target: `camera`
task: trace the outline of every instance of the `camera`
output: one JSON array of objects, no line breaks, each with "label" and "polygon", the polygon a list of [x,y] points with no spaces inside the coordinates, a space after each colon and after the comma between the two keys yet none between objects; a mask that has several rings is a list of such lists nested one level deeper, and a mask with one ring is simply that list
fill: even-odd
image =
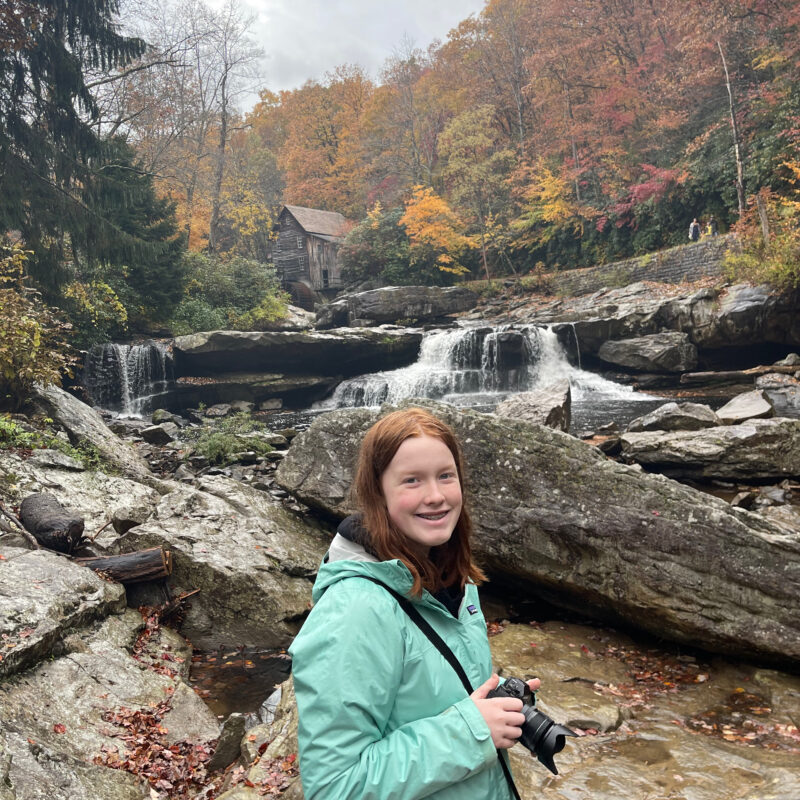
[{"label": "camera", "polygon": [[511,677],[488,694],[488,698],[501,697],[512,697],[522,700],[523,704],[522,712],[526,719],[521,727],[522,733],[519,741],[546,767],[554,774],[559,774],[552,757],[563,750],[566,736],[578,736],[572,730],[555,722],[536,708],[536,700],[527,682],[515,677]]}]

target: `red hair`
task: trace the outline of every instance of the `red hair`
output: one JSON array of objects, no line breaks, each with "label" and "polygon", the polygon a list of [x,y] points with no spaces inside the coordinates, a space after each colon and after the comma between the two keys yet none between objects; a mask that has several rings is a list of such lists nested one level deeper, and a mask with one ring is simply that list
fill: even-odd
[{"label": "red hair", "polygon": [[391,521],[381,487],[381,478],[403,442],[410,437],[430,436],[443,442],[452,453],[463,495],[464,485],[462,457],[457,439],[452,429],[428,411],[420,408],[411,408],[393,412],[378,420],[367,432],[361,444],[352,491],[362,515],[362,524],[368,535],[371,548],[380,560],[399,559],[407,566],[414,580],[411,593],[418,597],[424,588],[432,592],[455,585],[462,589],[468,580],[478,584],[486,580],[486,576],[473,560],[471,549],[472,524],[465,502],[450,539],[441,545],[431,548],[428,558],[420,557],[410,546],[404,534]]}]

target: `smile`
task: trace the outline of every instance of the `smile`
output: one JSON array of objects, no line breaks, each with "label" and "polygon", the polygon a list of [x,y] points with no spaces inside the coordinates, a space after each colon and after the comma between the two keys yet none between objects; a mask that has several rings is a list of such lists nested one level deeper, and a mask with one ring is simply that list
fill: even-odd
[{"label": "smile", "polygon": [[416,516],[423,519],[431,521],[438,521],[444,518],[450,511],[444,511],[442,512],[438,512],[434,514],[417,514]]}]

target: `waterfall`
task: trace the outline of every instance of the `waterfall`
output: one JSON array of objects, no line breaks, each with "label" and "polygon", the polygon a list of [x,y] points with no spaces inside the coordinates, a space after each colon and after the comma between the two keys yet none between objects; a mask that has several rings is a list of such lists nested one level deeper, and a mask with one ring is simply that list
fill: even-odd
[{"label": "waterfall", "polygon": [[84,368],[83,383],[95,406],[118,413],[122,416],[139,417],[151,410],[152,398],[167,391],[173,379],[172,358],[167,347],[158,341],[134,345],[126,345],[109,343],[92,346],[87,355]]},{"label": "waterfall", "polygon": [[432,331],[424,336],[418,361],[406,368],[360,376],[340,383],[331,398],[319,404],[315,408],[375,406],[385,403],[393,404],[411,397],[438,399],[460,406],[493,407],[508,394],[524,392],[561,380],[570,380],[574,399],[602,396],[608,398],[645,399],[645,395],[636,396],[630,387],[624,387],[572,366],[554,331],[545,327],[526,326],[522,327],[501,326],[496,328],[482,327]]}]

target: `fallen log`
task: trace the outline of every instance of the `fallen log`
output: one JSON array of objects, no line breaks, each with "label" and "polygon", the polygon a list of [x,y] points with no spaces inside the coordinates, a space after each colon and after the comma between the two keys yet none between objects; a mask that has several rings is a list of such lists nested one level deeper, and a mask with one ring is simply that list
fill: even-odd
[{"label": "fallen log", "polygon": [[759,366],[743,370],[739,370],[700,372],[688,372],[681,374],[680,383],[686,385],[701,385],[714,383],[718,384],[747,383],[753,382],[759,376],[771,373],[793,374],[799,370],[797,366],[772,365],[768,366]]},{"label": "fallen log", "polygon": [[27,531],[31,533],[41,546],[58,552],[70,554],[81,539],[84,531],[84,519],[74,515],[62,506],[55,496],[47,493],[37,493],[25,497],[20,505],[20,520]]},{"label": "fallen log", "polygon": [[151,581],[167,577],[172,573],[172,559],[171,552],[160,546],[118,555],[75,558],[75,563],[86,566],[111,578],[123,584]]}]

